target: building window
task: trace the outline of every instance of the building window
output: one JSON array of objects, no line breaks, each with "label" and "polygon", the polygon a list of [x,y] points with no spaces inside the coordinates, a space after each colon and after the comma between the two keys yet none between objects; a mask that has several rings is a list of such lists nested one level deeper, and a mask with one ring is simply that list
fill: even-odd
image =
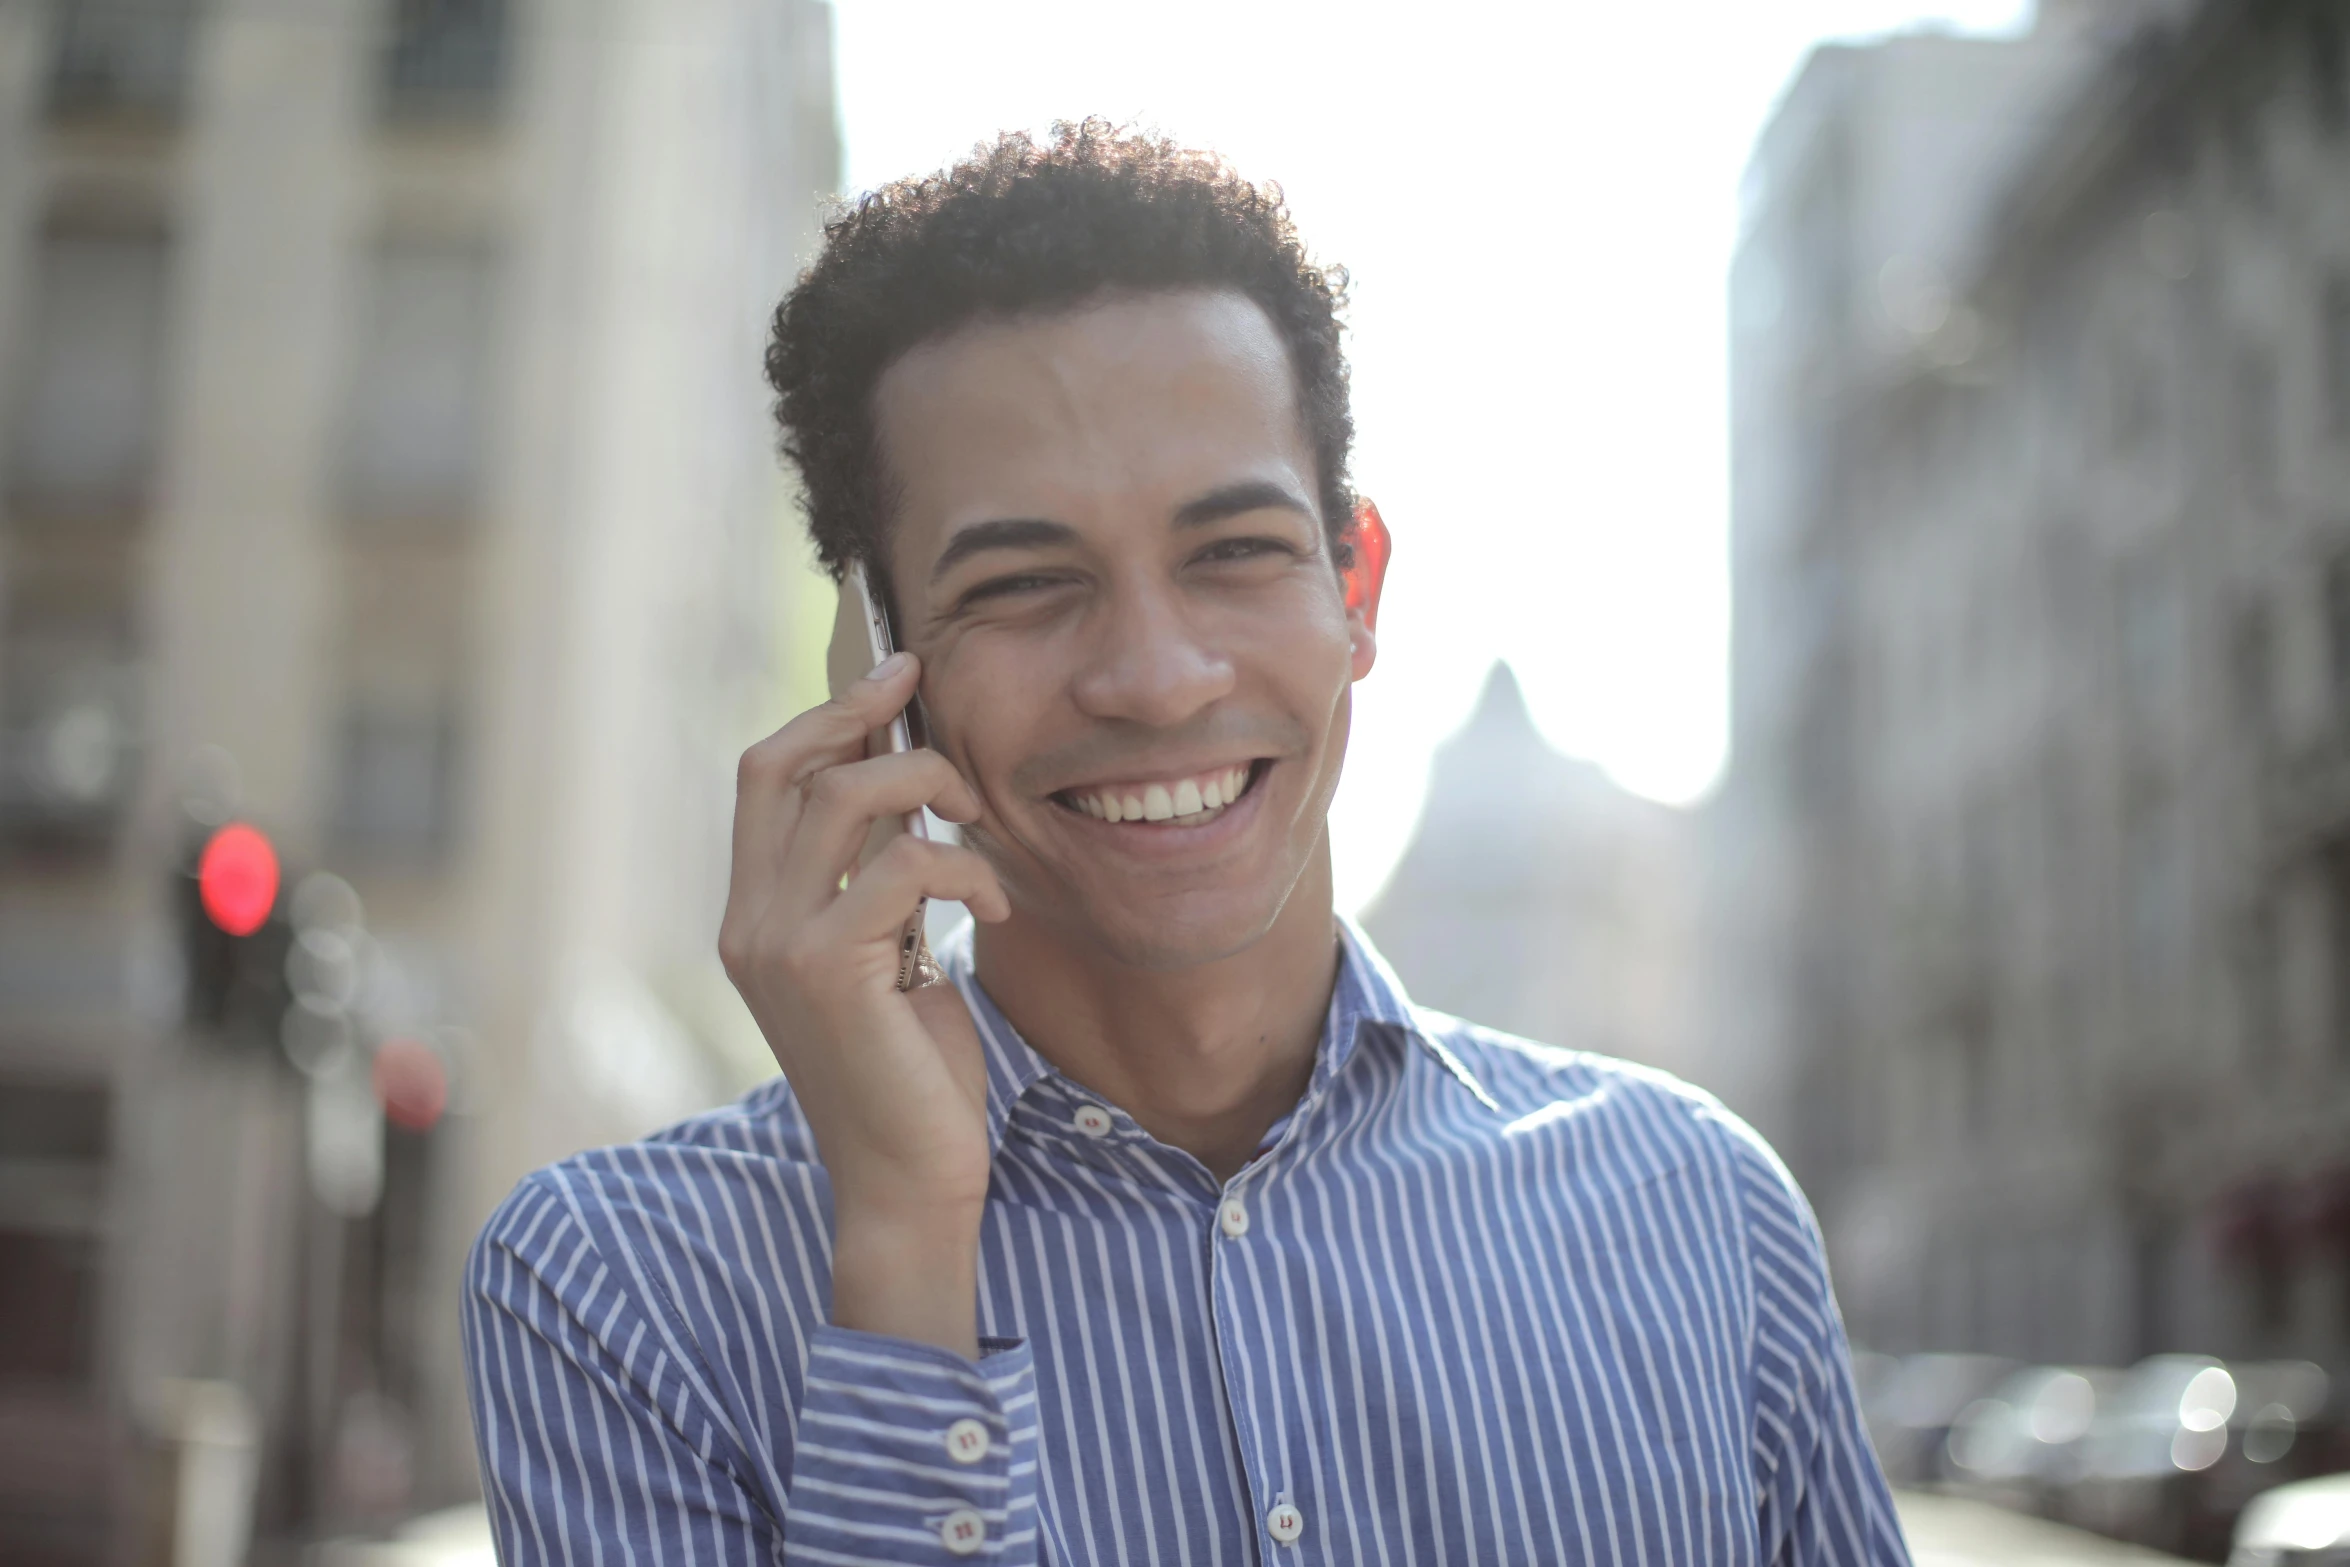
[{"label": "building window", "polygon": [[50,583],[17,583],[0,636],[0,826],[15,847],[41,852],[100,853],[108,846],[134,786],[139,682],[129,651],[128,614],[73,601]]},{"label": "building window", "polygon": [[2282,956],[2279,919],[2273,909],[2263,905],[2247,923],[2239,938],[2238,968],[2245,1065],[2254,1072],[2267,1072],[2284,1058],[2283,1037],[2286,1017],[2285,992],[2286,979]]},{"label": "building window", "polygon": [[388,861],[433,861],[454,839],[458,723],[451,703],[371,697],[355,701],[345,716],[340,735],[334,829],[338,841],[350,851]]},{"label": "building window", "polygon": [[2122,572],[2119,593],[2119,673],[2124,713],[2135,724],[2150,731],[2167,726],[2182,700],[2185,683],[2184,611],[2174,582],[2158,561],[2143,558],[2129,563]]},{"label": "building window", "polygon": [[2323,295],[2321,332],[2324,360],[2324,375],[2330,428],[2336,436],[2350,440],[2350,273],[2338,273],[2328,280]]},{"label": "building window", "polygon": [[2188,859],[2177,806],[2168,803],[2146,807],[2130,824],[2125,840],[2124,907],[2126,953],[2133,980],[2142,986],[2156,986],[2175,979],[2187,954],[2191,908]]},{"label": "building window", "polygon": [[2335,843],[2322,852],[2318,865],[2324,888],[2323,905],[2325,910],[2332,1041],[2336,1054],[2350,1060],[2350,843]]},{"label": "building window", "polygon": [[2274,735],[2274,704],[2272,695],[2276,668],[2274,622],[2266,601],[2256,598],[2239,606],[2231,629],[2229,678],[2235,718],[2241,738],[2255,754],[2266,749]]},{"label": "building window", "polygon": [[2156,435],[2161,418],[2160,358],[2150,343],[2135,335],[2124,335],[2117,341],[2107,371],[2111,381],[2109,402],[2110,444],[2115,452],[2127,454],[2141,451]]},{"label": "building window", "polygon": [[2336,713],[2350,717],[2350,550],[2335,556],[2327,563],[2323,576],[2324,612],[2330,687]]},{"label": "building window", "polygon": [[2318,122],[2329,132],[2339,135],[2350,121],[2350,71],[2346,71],[2345,32],[2335,7],[2322,4],[2310,6],[2306,12],[2307,56],[2311,71],[2312,96]]},{"label": "building window", "polygon": [[0,1081],[0,1179],[7,1179],[12,1196],[8,1221],[0,1230],[0,1311],[0,1382],[88,1385],[96,1372],[103,1180],[110,1147],[111,1097],[102,1086],[42,1082]]},{"label": "building window", "polygon": [[50,65],[49,104],[53,116],[97,115],[160,118],[176,117],[183,103],[193,10],[191,0],[60,0],[52,7],[54,47]]},{"label": "building window", "polygon": [[384,98],[387,115],[397,119],[475,118],[492,112],[505,82],[509,39],[508,9],[503,0],[391,0],[391,28],[384,59]]},{"label": "building window", "polygon": [[165,336],[166,244],[156,235],[58,231],[45,238],[38,260],[33,307],[28,314],[12,465],[13,503],[18,512],[125,515],[142,507],[155,468]]},{"label": "building window", "polygon": [[2277,373],[2273,356],[2261,350],[2247,350],[2236,365],[2234,409],[2234,452],[2240,494],[2257,506],[2274,507],[2279,486],[2279,434]]},{"label": "building window", "polygon": [[346,494],[352,511],[362,518],[447,521],[464,517],[474,508],[485,448],[493,259],[484,247],[459,243],[400,241],[381,245],[373,257],[355,345],[345,467]]}]

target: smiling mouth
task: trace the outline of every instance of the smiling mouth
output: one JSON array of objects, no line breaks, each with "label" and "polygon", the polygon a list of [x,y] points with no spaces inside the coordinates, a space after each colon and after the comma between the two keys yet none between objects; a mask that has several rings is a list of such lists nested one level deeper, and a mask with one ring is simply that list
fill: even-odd
[{"label": "smiling mouth", "polygon": [[1113,824],[1160,824],[1194,828],[1214,820],[1258,783],[1273,764],[1268,757],[1194,775],[1144,782],[1130,782],[1064,790],[1049,796],[1058,806]]}]

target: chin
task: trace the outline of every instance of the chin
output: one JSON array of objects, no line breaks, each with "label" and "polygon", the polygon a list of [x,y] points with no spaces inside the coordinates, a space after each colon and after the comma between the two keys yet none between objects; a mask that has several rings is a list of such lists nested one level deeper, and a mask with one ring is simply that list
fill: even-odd
[{"label": "chin", "polygon": [[1197,891],[1131,900],[1108,897],[1087,900],[1086,937],[1121,966],[1155,972],[1167,972],[1208,965],[1242,953],[1265,937],[1275,924],[1286,899],[1270,895],[1270,889],[1261,886],[1212,894]]}]

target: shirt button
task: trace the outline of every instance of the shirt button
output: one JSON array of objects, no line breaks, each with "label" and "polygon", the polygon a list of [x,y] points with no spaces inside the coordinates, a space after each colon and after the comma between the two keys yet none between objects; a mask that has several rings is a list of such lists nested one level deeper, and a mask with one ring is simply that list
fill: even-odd
[{"label": "shirt button", "polygon": [[978,1511],[968,1508],[960,1508],[946,1515],[940,1523],[941,1539],[948,1551],[956,1555],[971,1555],[982,1549],[986,1534],[985,1518]]},{"label": "shirt button", "polygon": [[950,1458],[959,1463],[972,1464],[979,1462],[987,1456],[990,1444],[987,1428],[978,1420],[966,1417],[955,1420],[946,1430],[945,1445]]},{"label": "shirt button", "polygon": [[1097,1139],[1108,1135],[1112,1129],[1113,1123],[1109,1112],[1096,1104],[1085,1104],[1078,1108],[1073,1117],[1076,1128],[1085,1136]]},{"label": "shirt button", "polygon": [[1282,1502],[1275,1505],[1267,1515],[1266,1524],[1269,1533],[1276,1542],[1283,1545],[1292,1544],[1300,1538],[1304,1529],[1304,1519],[1299,1509],[1290,1503]]},{"label": "shirt button", "polygon": [[1218,1225],[1227,1237],[1238,1239],[1247,1233],[1250,1221],[1246,1208],[1238,1197],[1225,1199],[1218,1211]]}]

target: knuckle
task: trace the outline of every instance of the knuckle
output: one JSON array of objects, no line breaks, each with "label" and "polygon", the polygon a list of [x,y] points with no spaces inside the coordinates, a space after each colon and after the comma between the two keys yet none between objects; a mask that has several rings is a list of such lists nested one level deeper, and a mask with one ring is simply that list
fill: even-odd
[{"label": "knuckle", "polygon": [[820,943],[803,934],[797,934],[776,942],[772,960],[775,967],[786,976],[797,982],[822,971],[827,961],[827,956]]},{"label": "knuckle", "polygon": [[865,712],[861,698],[863,694],[858,685],[852,685],[849,689],[812,709],[809,715],[830,728],[852,732],[860,731],[869,726],[870,721]]},{"label": "knuckle", "polygon": [[805,794],[811,806],[829,810],[842,804],[847,785],[842,776],[843,769],[835,767],[822,769],[810,776],[804,785]]},{"label": "knuckle", "polygon": [[919,869],[927,859],[929,851],[936,846],[902,833],[893,839],[882,851],[878,858],[889,861],[892,869],[898,871],[911,871]]}]

